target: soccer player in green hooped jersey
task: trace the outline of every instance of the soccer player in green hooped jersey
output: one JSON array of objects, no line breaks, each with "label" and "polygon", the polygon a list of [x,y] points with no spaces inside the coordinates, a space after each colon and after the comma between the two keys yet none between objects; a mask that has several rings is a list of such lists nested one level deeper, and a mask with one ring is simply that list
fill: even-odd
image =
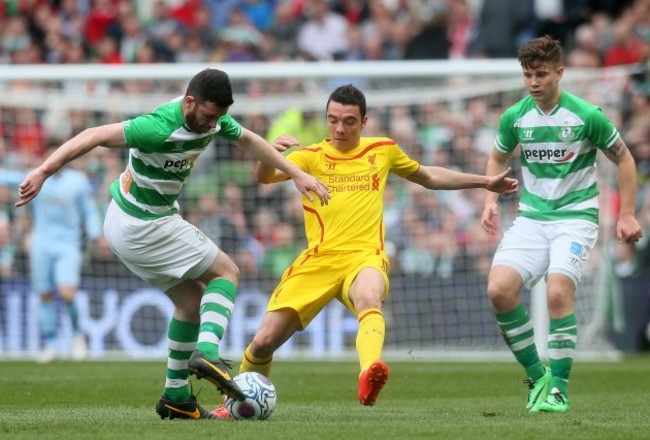
[{"label": "soccer player in green hooped jersey", "polygon": [[[564,73],[560,43],[547,35],[530,41],[519,50],[519,57],[528,96],[506,110],[502,115],[494,147],[488,161],[486,174],[495,175],[505,168],[516,147],[520,147],[523,181],[523,188],[517,218],[505,233],[495,254],[488,280],[488,294],[499,326],[506,342],[528,377],[527,411],[565,412],[569,410],[568,387],[577,338],[577,323],[573,308],[574,294],[598,235],[598,196],[596,156],[599,149],[617,166],[621,206],[616,232],[619,243],[636,243],[643,234],[635,217],[636,177],[635,162],[616,129],[598,107],[562,90],[559,83]],[[549,368],[542,363],[535,346],[532,323],[518,296],[522,287],[534,285],[542,276],[546,276],[550,325],[548,339]],[[497,232],[498,196],[487,192],[481,226],[489,233]]]},{"label": "soccer player in green hooped jersey", "polygon": [[[270,298],[265,315],[255,336],[243,355],[240,372],[255,371],[269,376],[273,353],[297,331],[304,329],[328,303],[335,299],[345,305],[359,320],[356,344],[360,366],[358,398],[362,405],[373,405],[388,378],[389,368],[381,358],[385,329],[382,305],[388,294],[388,260],[384,247],[383,203],[388,174],[393,173],[429,189],[483,188],[508,195],[517,191],[517,180],[508,177],[509,169],[490,177],[463,173],[440,167],[421,165],[406,154],[394,140],[383,137],[360,137],[367,122],[365,95],[351,84],[337,88],[330,96],[326,106],[326,123],[329,137],[320,142],[288,153],[288,160],[327,183],[332,197],[327,206],[321,206],[303,197],[303,209],[308,246],[285,272]],[[283,182],[291,176],[269,164],[257,163],[256,178],[261,183]],[[274,146],[281,151],[299,143],[293,136],[284,135],[274,141]],[[212,412],[221,417],[229,416],[221,405]]]},{"label": "soccer player in green hooped jersey", "polygon": [[282,170],[293,178],[296,187],[308,199],[314,201],[313,192],[317,197],[317,203],[326,204],[330,198],[327,186],[288,161],[260,136],[243,127],[226,112],[233,103],[231,83],[227,73],[214,69],[204,69],[191,79],[184,96],[163,104],[152,112],[124,122],[88,128],[63,144],[37,168],[29,173],[19,187],[19,200],[15,206],[25,205],[37,195],[46,179],[55,173],[65,164],[99,146],[130,149],[128,164],[118,180],[110,188],[113,199],[107,211],[104,226],[105,237],[113,251],[133,273],[165,292],[174,303],[175,311],[168,328],[168,357],[164,390],[155,408],[161,418],[218,419],[199,405],[191,391],[189,374],[209,380],[223,393],[241,401],[245,396],[230,377],[228,363],[220,358],[219,347],[233,311],[239,273],[237,265],[207,237],[179,215],[178,197],[200,153],[213,144],[216,135],[233,141],[256,159]]}]

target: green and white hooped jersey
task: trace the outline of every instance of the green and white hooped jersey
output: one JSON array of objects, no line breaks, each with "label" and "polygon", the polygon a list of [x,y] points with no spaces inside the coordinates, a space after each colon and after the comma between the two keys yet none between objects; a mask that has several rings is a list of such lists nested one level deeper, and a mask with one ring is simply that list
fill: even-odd
[{"label": "green and white hooped jersey", "polygon": [[212,142],[217,135],[221,136],[229,140],[238,140],[242,134],[242,126],[227,113],[217,121],[215,128],[205,133],[195,133],[186,126],[181,108],[182,96],[158,107],[154,111],[123,122],[123,127],[126,144],[130,149],[128,165],[120,177],[110,187],[111,194],[121,208],[130,215],[142,219],[152,219],[175,214],[179,208],[177,200],[195,162],[199,156]]},{"label": "green and white hooped jersey", "polygon": [[501,118],[494,148],[503,153],[510,153],[520,144],[524,188],[519,205],[519,215],[543,221],[579,219],[598,223],[598,195],[596,155],[598,149],[608,150],[619,137],[618,131],[602,112],[600,108],[566,92],[562,92],[559,102],[549,114],[545,115],[530,96],[523,99],[505,111]]}]

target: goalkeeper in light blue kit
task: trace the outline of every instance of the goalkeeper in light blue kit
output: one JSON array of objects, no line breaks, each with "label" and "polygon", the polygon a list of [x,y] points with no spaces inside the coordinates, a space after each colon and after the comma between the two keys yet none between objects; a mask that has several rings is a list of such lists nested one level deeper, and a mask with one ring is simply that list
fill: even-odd
[{"label": "goalkeeper in light blue kit", "polygon": [[19,187],[19,200],[15,206],[23,206],[36,197],[44,181],[68,162],[99,146],[114,148],[129,148],[129,160],[125,170],[110,189],[113,198],[107,211],[104,227],[104,236],[112,250],[133,273],[165,292],[175,305],[174,315],[168,327],[168,356],[164,390],[155,408],[161,418],[206,419],[219,420],[198,403],[190,388],[189,373],[214,383],[219,391],[237,400],[244,400],[245,396],[230,376],[228,363],[221,358],[219,347],[233,311],[240,270],[233,261],[199,230],[181,217],[177,200],[197,158],[219,136],[231,141],[251,154],[256,159],[282,170],[292,177],[298,190],[313,201],[313,193],[325,204],[330,198],[327,186],[289,162],[260,136],[243,127],[227,113],[234,101],[230,79],[226,73],[216,69],[204,69],[190,80],[185,95],[163,104],[152,112],[127,121],[87,129],[65,143],[40,166],[31,172]]},{"label": "goalkeeper in light blue kit", "polygon": [[[598,107],[560,89],[559,84],[564,72],[560,42],[546,36],[529,41],[518,52],[527,91],[530,95],[505,111],[502,115],[494,147],[488,161],[486,175],[494,175],[502,171],[518,145],[520,150],[524,190],[520,200],[518,214],[513,224],[505,233],[496,251],[488,280],[488,294],[504,339],[528,376],[529,391],[526,409],[531,412],[567,412],[569,408],[569,379],[576,346],[578,325],[573,307],[574,294],[597,238],[599,216],[596,156],[599,150],[617,166],[621,207],[615,233],[620,243],[632,244],[643,235],[635,215],[636,177],[635,161],[617,130]],[[542,277],[546,277],[550,322],[548,338],[549,369],[540,359],[534,343],[533,326],[525,308],[519,300],[519,293],[524,285],[531,286]],[[496,194],[487,192],[481,226],[490,234],[497,232],[498,198]]]},{"label": "goalkeeper in light blue kit", "polygon": [[[77,307],[75,301],[81,273],[83,257],[84,238],[94,241],[100,237],[101,229],[100,217],[90,180],[82,171],[69,168],[64,168],[51,177],[43,186],[40,197],[33,203],[31,214],[31,230],[29,240],[30,274],[32,289],[39,297],[38,324],[44,347],[38,358],[39,362],[45,363],[54,360],[60,351],[58,336],[59,316],[55,299],[58,295],[62,300],[70,320],[72,335],[70,351],[73,358],[79,361],[87,356],[87,342],[80,329]],[[0,170],[0,184],[17,186],[25,179],[26,173],[10,170]],[[51,153],[54,147],[49,147],[46,153]]]}]

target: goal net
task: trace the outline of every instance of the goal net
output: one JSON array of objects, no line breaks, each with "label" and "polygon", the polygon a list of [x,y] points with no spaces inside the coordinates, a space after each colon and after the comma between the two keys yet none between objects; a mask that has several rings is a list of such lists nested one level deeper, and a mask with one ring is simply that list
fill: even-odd
[{"label": "goal net", "polygon": [[[437,165],[483,174],[501,112],[523,96],[521,73],[516,59],[417,62],[237,64],[216,66],[231,74],[236,99],[230,113],[245,126],[270,139],[281,133],[292,133],[305,145],[325,138],[324,113],[327,96],[338,85],[352,83],[366,92],[369,121],[363,134],[388,136],[396,140],[412,157],[428,165]],[[384,217],[390,263],[391,289],[384,309],[387,323],[386,357],[414,359],[473,358],[482,360],[509,357],[487,300],[486,277],[498,239],[487,236],[479,227],[483,196],[482,190],[428,191],[397,177],[389,179]],[[305,243],[299,194],[291,184],[260,186],[252,180],[253,161],[230,142],[222,141],[200,157],[180,202],[184,215],[238,262],[242,274],[235,310],[222,349],[237,359],[250,341],[262,317],[268,297],[283,272]],[[177,65],[77,66],[3,66],[0,75],[0,170],[26,171],[41,161],[47,143],[59,143],[89,126],[126,120],[184,93],[188,79],[206,65]],[[78,301],[81,326],[88,338],[92,358],[166,356],[166,327],[174,308],[165,295],[132,276],[102,243],[87,246]],[[17,189],[0,185],[0,243],[3,252],[0,303],[0,350],[4,357],[32,357],[40,348],[37,320],[37,299],[29,280],[29,209],[10,209]],[[581,328],[577,354],[593,352],[608,353],[606,314],[609,294],[616,281],[611,272],[612,202],[616,186],[613,169],[603,163],[601,237],[576,297],[576,310]],[[278,353],[278,357],[336,358],[353,356],[357,320],[337,302],[328,306],[306,329],[293,337]],[[616,124],[622,119],[621,95],[631,73],[623,69],[567,72],[562,87],[598,104]],[[110,200],[107,188],[124,167],[126,152],[99,148],[70,165],[85,171],[91,177],[102,214]],[[544,328],[545,292],[540,288],[521,293],[523,302],[533,310],[537,327]],[[516,210],[516,198],[502,199],[502,223],[507,228]],[[71,328],[61,308],[61,350],[65,352]],[[512,164],[515,176],[520,176],[517,159]]]}]

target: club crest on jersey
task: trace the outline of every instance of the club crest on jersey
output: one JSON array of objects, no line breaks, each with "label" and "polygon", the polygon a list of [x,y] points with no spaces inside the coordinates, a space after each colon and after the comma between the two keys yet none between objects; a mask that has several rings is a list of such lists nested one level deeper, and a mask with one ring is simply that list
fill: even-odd
[{"label": "club crest on jersey", "polygon": [[560,130],[560,138],[565,141],[569,141],[575,138],[576,134],[571,127],[568,126],[564,127]]},{"label": "club crest on jersey", "polygon": [[376,154],[367,157],[371,170],[372,169],[377,168],[376,161]]}]

